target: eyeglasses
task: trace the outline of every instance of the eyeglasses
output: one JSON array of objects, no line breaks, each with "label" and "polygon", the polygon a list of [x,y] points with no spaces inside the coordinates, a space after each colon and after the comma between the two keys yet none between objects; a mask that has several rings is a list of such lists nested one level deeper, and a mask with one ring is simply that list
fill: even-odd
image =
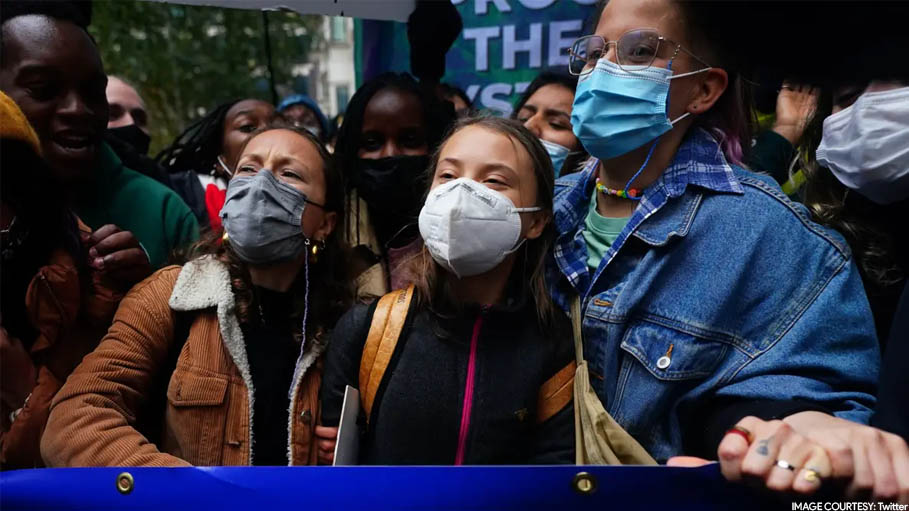
[{"label": "eyeglasses", "polygon": [[599,35],[591,35],[579,38],[573,44],[569,50],[569,72],[573,75],[584,75],[589,73],[596,67],[596,62],[606,56],[610,45],[615,45],[616,62],[623,70],[631,72],[648,68],[658,55],[662,44],[666,43],[674,48],[670,61],[676,57],[679,51],[683,51],[707,67],[712,67],[695,55],[678,44],[662,36],[655,29],[635,29],[622,34],[617,41],[607,41]]}]

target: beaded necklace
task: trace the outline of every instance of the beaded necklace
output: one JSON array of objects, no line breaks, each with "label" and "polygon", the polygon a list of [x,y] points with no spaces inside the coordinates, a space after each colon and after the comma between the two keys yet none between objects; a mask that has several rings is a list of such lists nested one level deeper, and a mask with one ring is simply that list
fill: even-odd
[{"label": "beaded necklace", "polygon": [[642,193],[642,190],[634,188],[628,188],[625,190],[608,188],[600,182],[599,177],[596,180],[596,188],[598,192],[608,195],[616,196],[622,198],[627,198],[639,200]]}]

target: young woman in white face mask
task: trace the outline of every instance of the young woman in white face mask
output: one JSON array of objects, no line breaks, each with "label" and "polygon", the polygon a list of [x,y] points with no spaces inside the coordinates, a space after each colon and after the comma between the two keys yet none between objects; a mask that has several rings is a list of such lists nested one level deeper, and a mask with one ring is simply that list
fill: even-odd
[{"label": "young woman in white face mask", "polygon": [[878,405],[872,420],[873,425],[909,438],[909,409],[905,405],[905,396],[909,386],[909,374],[905,362],[909,353],[909,242],[909,81],[873,81],[868,84],[852,84],[833,89],[829,116],[819,116],[815,121],[813,152],[809,147],[806,169],[805,202],[819,220],[844,234],[856,259],[874,316],[883,352],[883,369],[878,392]]},{"label": "young woman in white face mask", "polygon": [[[329,346],[322,389],[323,421],[329,436],[336,433],[345,386],[359,388],[366,428],[359,447],[361,464],[428,464],[432,465],[566,463],[574,461],[574,430],[571,388],[574,371],[573,352],[564,316],[553,311],[543,280],[543,264],[551,239],[553,173],[549,157],[536,138],[515,121],[495,118],[462,120],[431,160],[431,188],[418,220],[424,242],[421,279],[413,287],[388,295],[373,306],[356,306],[338,323]],[[320,459],[331,461],[333,442],[327,439],[320,447]],[[377,333],[394,339],[374,344]],[[388,302],[404,305],[389,310]]]},{"label": "young woman in white face mask", "polygon": [[804,200],[820,222],[836,229],[843,234],[853,251],[874,316],[879,340],[886,345],[897,302],[909,271],[909,231],[904,220],[909,218],[909,82],[875,81],[868,83],[843,85],[825,95],[822,109],[811,123],[803,165],[807,178]]}]

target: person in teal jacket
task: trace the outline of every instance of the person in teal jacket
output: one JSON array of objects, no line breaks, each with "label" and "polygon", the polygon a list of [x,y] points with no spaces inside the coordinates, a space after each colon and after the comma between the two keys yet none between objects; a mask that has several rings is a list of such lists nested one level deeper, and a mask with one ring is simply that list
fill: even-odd
[{"label": "person in teal jacket", "polygon": [[132,232],[143,248],[152,267],[159,268],[167,263],[170,253],[175,249],[190,244],[198,238],[198,224],[190,209],[174,191],[153,179],[125,167],[111,148],[103,142],[96,172],[96,184],[85,193],[78,196],[75,202],[75,210],[82,220],[94,230],[113,223],[121,229]]}]

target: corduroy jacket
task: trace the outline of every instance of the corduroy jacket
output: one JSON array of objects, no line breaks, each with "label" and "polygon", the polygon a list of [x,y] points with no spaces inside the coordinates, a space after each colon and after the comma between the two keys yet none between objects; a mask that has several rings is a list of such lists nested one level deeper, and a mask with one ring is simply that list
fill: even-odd
[{"label": "corduroy jacket", "polygon": [[[48,466],[111,466],[252,465],[255,447],[252,429],[255,396],[242,332],[235,311],[235,302],[227,266],[211,257],[202,257],[181,267],[173,266],[162,269],[135,287],[124,299],[108,333],[99,346],[74,372],[54,401],[40,450]],[[274,428],[288,427],[288,458],[295,466],[316,463],[313,429],[319,418],[318,396],[323,346],[319,339],[308,339],[297,367],[288,424],[274,424]],[[178,314],[191,314],[187,336],[167,385],[160,445],[153,444],[139,431],[150,425],[136,420],[153,397],[157,372],[168,369],[169,351],[173,346]],[[152,422],[163,418],[150,415]]]}]

